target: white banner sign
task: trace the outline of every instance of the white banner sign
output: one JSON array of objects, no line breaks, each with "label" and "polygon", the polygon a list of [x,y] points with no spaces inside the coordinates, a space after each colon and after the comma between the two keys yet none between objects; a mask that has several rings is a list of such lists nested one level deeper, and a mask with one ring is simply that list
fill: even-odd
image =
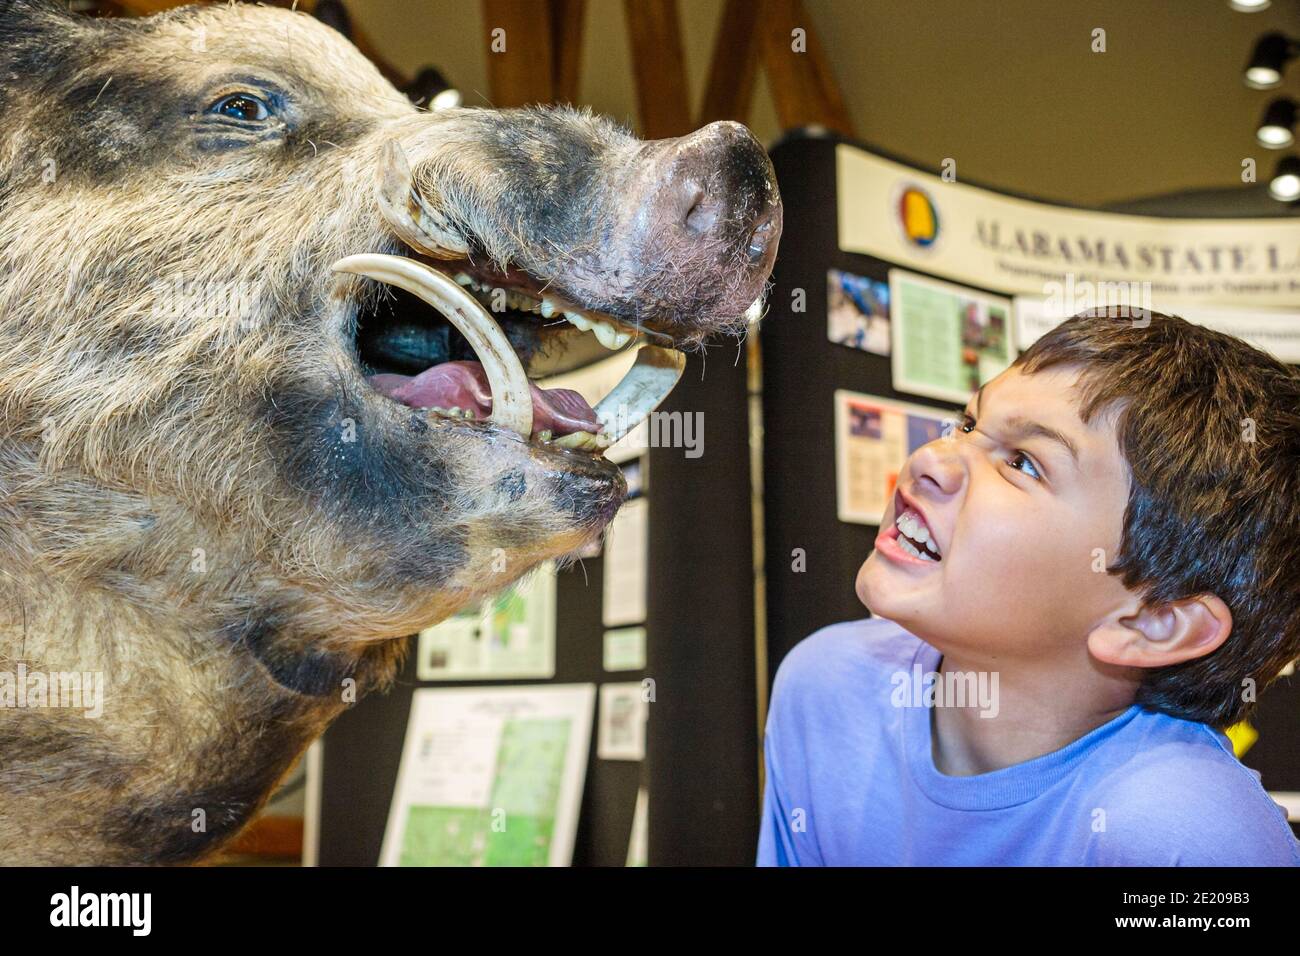
[{"label": "white banner sign", "polygon": [[[1243,306],[1300,309],[1300,227],[1294,219],[1170,219],[1078,210],[1014,198],[921,172],[843,144],[837,147],[839,248],[1002,292],[1050,299],[1069,283],[1076,291],[1105,283],[1137,283],[1144,299],[1154,302],[1156,310],[1181,313],[1195,306]],[[1099,287],[1097,298],[1108,298]]]}]

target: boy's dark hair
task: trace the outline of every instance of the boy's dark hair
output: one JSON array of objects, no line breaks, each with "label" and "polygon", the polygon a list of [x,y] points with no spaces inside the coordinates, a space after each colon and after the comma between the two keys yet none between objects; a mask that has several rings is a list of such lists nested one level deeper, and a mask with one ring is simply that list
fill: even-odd
[{"label": "boy's dark hair", "polygon": [[1108,569],[1152,607],[1204,593],[1215,593],[1231,610],[1234,628],[1222,646],[1203,657],[1148,671],[1135,698],[1148,709],[1222,728],[1246,718],[1255,706],[1247,687],[1263,690],[1300,652],[1300,372],[1237,338],[1160,313],[1111,307],[1077,314],[1039,339],[1013,363],[1027,374],[1056,366],[1079,367],[1080,415],[1085,424],[1114,404],[1116,434],[1131,480],[1120,554]]}]

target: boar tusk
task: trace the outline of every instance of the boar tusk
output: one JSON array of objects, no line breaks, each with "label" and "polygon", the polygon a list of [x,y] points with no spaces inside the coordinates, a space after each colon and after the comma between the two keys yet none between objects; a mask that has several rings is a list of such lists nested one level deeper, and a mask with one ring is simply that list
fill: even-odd
[{"label": "boar tusk", "polygon": [[416,250],[435,258],[444,259],[462,258],[468,254],[468,248],[427,205],[413,186],[413,179],[409,164],[403,150],[395,140],[390,140],[384,147],[380,162],[376,194],[377,200],[385,219],[400,239]]},{"label": "boar tusk", "polygon": [[333,264],[333,271],[364,276],[404,289],[440,311],[464,336],[477,355],[485,371],[492,393],[492,410],[489,420],[528,439],[532,431],[533,409],[530,385],[522,365],[501,328],[478,301],[453,280],[425,264],[410,258],[380,254],[360,254],[346,257]]},{"label": "boar tusk", "polygon": [[633,365],[614,389],[596,405],[594,411],[602,426],[602,432],[617,441],[648,417],[673,389],[681,376],[685,365],[685,355],[678,351],[651,345],[643,345],[639,350]]}]

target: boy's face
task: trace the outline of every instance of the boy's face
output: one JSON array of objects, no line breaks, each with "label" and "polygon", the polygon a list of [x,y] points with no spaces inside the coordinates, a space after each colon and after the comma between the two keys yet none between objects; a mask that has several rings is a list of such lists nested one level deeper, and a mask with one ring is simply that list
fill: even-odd
[{"label": "boy's face", "polygon": [[[1076,369],[1058,367],[1027,376],[1012,367],[988,383],[950,434],[918,449],[907,459],[872,553],[860,569],[856,584],[857,595],[876,615],[891,619],[942,651],[994,659],[1006,655],[1028,659],[1086,652],[1079,639],[1133,598],[1117,578],[1100,570],[1116,561],[1129,489],[1127,466],[1119,450],[1110,414],[1100,414],[1086,427],[1076,411]],[[896,521],[908,500],[919,509],[942,558],[927,562],[905,553],[897,538]],[[1036,426],[1052,430],[1073,445],[1076,455]]]}]

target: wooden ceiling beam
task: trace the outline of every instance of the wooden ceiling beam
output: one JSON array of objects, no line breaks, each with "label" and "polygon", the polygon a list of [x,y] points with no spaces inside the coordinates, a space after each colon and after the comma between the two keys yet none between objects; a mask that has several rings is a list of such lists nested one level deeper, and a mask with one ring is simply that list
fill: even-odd
[{"label": "wooden ceiling beam", "polygon": [[633,68],[643,137],[655,139],[684,135],[692,130],[691,115],[676,0],[625,0],[624,6],[632,52]]},{"label": "wooden ceiling beam", "polygon": [[[820,42],[800,0],[761,0],[760,31],[762,35],[762,56],[778,118],[785,130],[815,123],[848,136],[854,136],[853,125]],[[795,50],[796,30],[802,30],[803,50]]]},{"label": "wooden ceiling beam", "polygon": [[482,5],[492,105],[498,108],[516,107],[536,103],[550,103],[554,99],[552,15],[550,4],[539,0],[483,0]]},{"label": "wooden ceiling beam", "polygon": [[758,26],[760,4],[754,0],[727,0],[714,43],[709,75],[698,124],[702,125],[721,120],[733,120],[747,124],[760,55],[760,36]]},{"label": "wooden ceiling beam", "polygon": [[550,0],[553,43],[553,97],[555,102],[577,103],[579,93],[585,0]]}]

